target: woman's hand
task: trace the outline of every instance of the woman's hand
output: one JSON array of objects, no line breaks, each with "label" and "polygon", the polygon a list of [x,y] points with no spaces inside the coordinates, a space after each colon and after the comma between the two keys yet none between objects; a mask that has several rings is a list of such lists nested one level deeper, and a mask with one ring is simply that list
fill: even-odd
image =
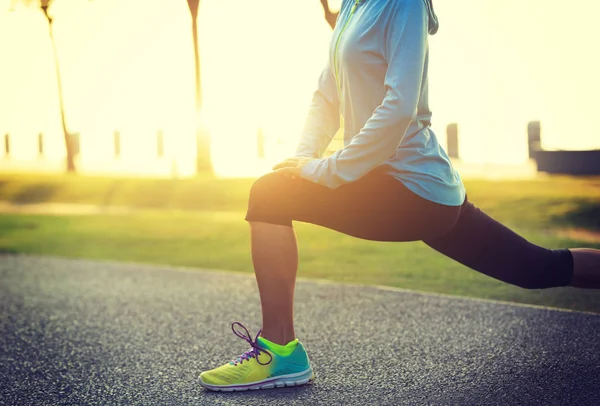
[{"label": "woman's hand", "polygon": [[289,158],[275,165],[272,169],[280,173],[293,179],[296,179],[296,177],[300,177],[301,170],[304,165],[308,162],[314,159],[309,157],[292,157],[294,158]]}]

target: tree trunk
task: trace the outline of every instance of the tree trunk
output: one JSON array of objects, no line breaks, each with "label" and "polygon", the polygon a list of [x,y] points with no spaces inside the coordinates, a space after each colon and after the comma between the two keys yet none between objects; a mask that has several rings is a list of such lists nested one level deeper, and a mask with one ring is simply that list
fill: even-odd
[{"label": "tree trunk", "polygon": [[335,27],[336,20],[339,13],[333,13],[331,12],[329,7],[328,0],[320,0],[321,3],[325,14],[325,18],[328,23],[332,29]]},{"label": "tree trunk", "polygon": [[200,59],[198,39],[198,32],[197,19],[200,0],[187,0],[192,19],[192,29],[195,65],[195,121],[197,152],[197,158],[196,162],[197,172],[212,172],[212,167],[210,153],[210,139],[209,134],[205,131],[204,127],[200,121],[200,115],[202,108],[202,103]]},{"label": "tree trunk", "polygon": [[65,142],[67,158],[67,172],[72,173],[76,171],[74,159],[74,147],[71,136],[67,129],[64,110],[64,104],[62,86],[62,84],[57,51],[53,34],[53,21],[48,12],[48,4],[42,0],[41,2],[41,7],[48,21],[50,39],[54,58],[57,83],[58,94],[62,128]]}]

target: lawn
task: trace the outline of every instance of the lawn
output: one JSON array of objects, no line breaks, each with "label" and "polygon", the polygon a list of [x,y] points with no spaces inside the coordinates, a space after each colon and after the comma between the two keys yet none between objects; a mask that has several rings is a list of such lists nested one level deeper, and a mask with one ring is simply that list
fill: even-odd
[{"label": "lawn", "polygon": [[[181,180],[119,179],[55,175],[0,175],[0,200],[20,205],[58,202],[135,208],[126,214],[104,215],[62,215],[0,214],[0,251],[82,258],[120,260],[247,272],[252,272],[247,225],[243,218],[252,179],[215,179],[208,176]],[[433,251],[421,243],[379,243],[355,239],[312,225],[296,223],[300,250],[300,277],[325,279],[350,283],[375,284],[418,290],[600,312],[600,293],[566,288],[541,291],[528,291],[501,283],[471,270]],[[564,177],[550,177],[532,181],[466,181],[469,198],[482,209],[534,242],[552,248],[582,246],[600,248],[600,239],[594,238],[600,231],[600,178],[579,179]]]}]

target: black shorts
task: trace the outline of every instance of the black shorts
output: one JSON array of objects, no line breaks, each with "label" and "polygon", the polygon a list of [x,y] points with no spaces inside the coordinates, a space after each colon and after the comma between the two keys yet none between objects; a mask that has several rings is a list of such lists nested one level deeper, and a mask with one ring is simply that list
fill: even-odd
[{"label": "black shorts", "polygon": [[450,206],[438,204],[425,199],[412,192],[392,176],[376,170],[355,182],[331,189],[300,178],[292,179],[277,172],[266,174],[254,182],[250,192],[248,210],[245,219],[250,222],[262,222],[292,227],[292,221],[311,223],[362,239],[387,242],[422,241],[443,254],[475,270],[508,283],[530,289],[565,286],[570,283],[573,272],[573,259],[570,250],[551,250],[533,244],[484,213],[466,199],[461,206]]},{"label": "black shorts", "polygon": [[314,183],[301,178],[292,179],[277,172],[270,173],[257,180],[251,189],[246,220],[292,226],[292,220],[319,225],[345,234],[364,239],[378,241],[408,241],[425,240],[443,235],[452,229],[459,217],[462,206],[447,206],[434,203],[413,193],[394,177],[377,171],[373,171],[357,181],[332,189]]}]

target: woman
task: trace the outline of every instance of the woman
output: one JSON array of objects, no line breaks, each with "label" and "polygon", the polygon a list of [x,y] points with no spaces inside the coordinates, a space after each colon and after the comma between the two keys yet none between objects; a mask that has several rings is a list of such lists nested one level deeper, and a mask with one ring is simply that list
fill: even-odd
[{"label": "woman", "polygon": [[[246,218],[250,225],[252,257],[262,305],[262,331],[253,339],[242,324],[234,323],[233,332],[248,341],[252,348],[229,363],[200,375],[201,384],[209,389],[229,391],[299,385],[311,381],[314,375],[304,348],[295,335],[293,323],[293,300],[298,258],[297,244],[292,221],[312,223],[363,239],[378,241],[423,241],[434,249],[473,269],[500,280],[528,289],[538,289],[565,286],[600,288],[600,251],[585,249],[549,250],[530,243],[483,213],[468,201],[462,181],[430,128],[431,112],[428,107],[428,35],[437,32],[438,22],[430,0],[344,0],[331,42],[329,63],[322,73],[295,156],[275,166],[275,171],[260,178],[252,186]],[[324,151],[339,128],[343,128],[345,147],[323,159]]]}]

